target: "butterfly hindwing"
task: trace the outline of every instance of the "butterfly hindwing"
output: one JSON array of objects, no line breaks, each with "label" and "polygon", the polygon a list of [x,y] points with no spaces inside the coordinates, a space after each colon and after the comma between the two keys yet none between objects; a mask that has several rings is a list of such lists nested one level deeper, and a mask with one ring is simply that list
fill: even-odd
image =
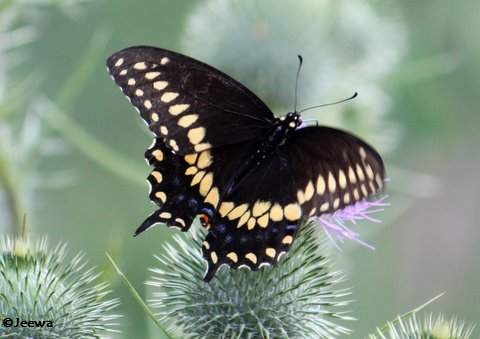
[{"label": "butterfly hindwing", "polygon": [[141,115],[153,133],[164,139],[167,146],[179,154],[187,154],[197,152],[217,146],[255,139],[263,135],[270,126],[274,118],[273,114],[260,99],[242,85],[225,74],[201,62],[174,52],[158,48],[141,46],[127,48],[112,55],[107,61],[107,67],[114,80]]},{"label": "butterfly hindwing", "polygon": [[[235,269],[243,265],[255,270],[264,264],[273,264],[277,262],[280,255],[288,250],[294,239],[300,222],[311,217],[333,212],[379,193],[383,187],[384,175],[383,163],[377,152],[364,142],[348,133],[327,127],[310,127],[298,130],[268,158],[257,166],[253,166],[248,174],[229,191],[225,193],[219,206],[209,225],[210,231],[203,246],[204,255],[209,265],[206,280],[210,279],[221,264],[227,264]],[[223,188],[221,166],[217,169],[214,162],[211,170],[220,182],[219,186]],[[213,157],[221,158],[222,154],[213,149]]]},{"label": "butterfly hindwing", "polygon": [[381,158],[375,150],[365,142],[349,133],[329,127],[318,126],[299,129],[289,137],[282,151],[286,152],[285,157],[289,159],[292,167],[292,177],[295,181],[296,191],[292,192],[296,197],[305,214],[311,216],[318,216],[324,213],[330,213],[368,198],[380,192],[384,188],[385,172],[383,162]]}]

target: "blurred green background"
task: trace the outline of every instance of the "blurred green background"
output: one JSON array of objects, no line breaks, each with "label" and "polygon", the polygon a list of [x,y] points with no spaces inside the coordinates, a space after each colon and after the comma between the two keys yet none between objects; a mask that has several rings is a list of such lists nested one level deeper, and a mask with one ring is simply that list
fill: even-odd
[{"label": "blurred green background", "polygon": [[121,338],[147,338],[150,321],[112,271],[105,258],[105,251],[111,252],[128,277],[143,295],[149,294],[143,283],[149,278],[148,268],[156,265],[152,255],[177,231],[159,227],[138,238],[131,237],[135,228],[153,208],[147,197],[148,187],[144,181],[149,171],[142,154],[152,139],[142,122],[109,77],[103,62],[113,52],[132,45],[149,44],[186,53],[223,70],[252,88],[278,114],[285,114],[293,104],[294,76],[299,52],[306,60],[299,91],[300,107],[333,101],[359,91],[359,99],[349,103],[308,112],[308,118],[349,129],[373,144],[384,155],[390,180],[388,192],[391,207],[381,214],[382,224],[364,222],[353,228],[377,250],[371,251],[356,244],[345,243],[334,255],[346,273],[353,293],[352,315],[359,320],[348,325],[355,331],[351,337],[361,338],[386,321],[417,306],[445,290],[447,294],[428,308],[480,324],[480,225],[479,134],[480,42],[478,38],[480,3],[474,0],[400,1],[157,1],[0,1],[0,160],[9,180],[2,179],[1,232],[13,233],[11,200],[17,200],[17,213],[27,213],[30,232],[34,235],[48,235],[52,242],[68,241],[71,252],[83,251],[91,263],[105,270],[104,278],[113,282],[114,295],[121,298]]}]

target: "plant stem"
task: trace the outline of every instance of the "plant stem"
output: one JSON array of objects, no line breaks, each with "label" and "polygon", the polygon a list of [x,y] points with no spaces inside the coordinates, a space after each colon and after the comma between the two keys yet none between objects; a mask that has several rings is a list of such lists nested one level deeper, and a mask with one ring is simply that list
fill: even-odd
[{"label": "plant stem", "polygon": [[174,339],[160,323],[156,318],[148,306],[133,286],[125,275],[119,268],[116,264],[112,257],[106,251],[106,255],[108,259],[121,279],[137,301],[146,313],[152,320],[160,330],[165,337],[169,339]]},{"label": "plant stem", "polygon": [[9,225],[11,225],[10,233],[14,234],[15,233],[20,234],[21,229],[22,225],[21,218],[20,205],[17,193],[14,187],[13,180],[8,168],[8,163],[4,156],[0,153],[0,187],[2,187],[5,195],[8,214],[9,214],[10,221]]}]

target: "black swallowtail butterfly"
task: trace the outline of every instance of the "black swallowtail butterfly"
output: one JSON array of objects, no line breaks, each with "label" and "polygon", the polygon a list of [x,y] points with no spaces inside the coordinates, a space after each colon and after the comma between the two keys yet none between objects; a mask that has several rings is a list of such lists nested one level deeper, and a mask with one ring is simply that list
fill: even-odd
[{"label": "black swallowtail butterfly", "polygon": [[385,174],[382,159],[373,148],[355,136],[337,129],[321,126],[299,127],[302,120],[296,111],[276,119],[267,106],[243,85],[221,72],[201,62],[174,52],[154,47],[140,46],[121,50],[107,59],[107,67],[114,80],[138,111],[156,137],[144,155],[153,169],[147,180],[151,184],[150,199],[160,207],[137,228],[135,236],[160,222],[187,231],[196,216],[209,231],[202,246],[204,256],[209,265],[204,280],[209,281],[222,263],[235,268],[246,266],[254,271],[264,264],[273,264],[291,247],[300,222],[305,219],[340,209],[376,194],[383,188]]}]

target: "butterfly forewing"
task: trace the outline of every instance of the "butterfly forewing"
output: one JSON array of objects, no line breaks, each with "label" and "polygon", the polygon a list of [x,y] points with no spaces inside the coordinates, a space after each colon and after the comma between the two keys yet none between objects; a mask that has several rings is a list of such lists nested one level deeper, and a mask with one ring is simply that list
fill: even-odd
[{"label": "butterfly forewing", "polygon": [[112,55],[107,61],[107,67],[114,80],[141,115],[153,133],[164,139],[167,146],[179,154],[187,154],[226,144],[231,144],[258,138],[270,127],[274,117],[270,110],[251,92],[242,85],[225,74],[201,62],[173,52],[157,48],[140,46],[124,49]]}]

